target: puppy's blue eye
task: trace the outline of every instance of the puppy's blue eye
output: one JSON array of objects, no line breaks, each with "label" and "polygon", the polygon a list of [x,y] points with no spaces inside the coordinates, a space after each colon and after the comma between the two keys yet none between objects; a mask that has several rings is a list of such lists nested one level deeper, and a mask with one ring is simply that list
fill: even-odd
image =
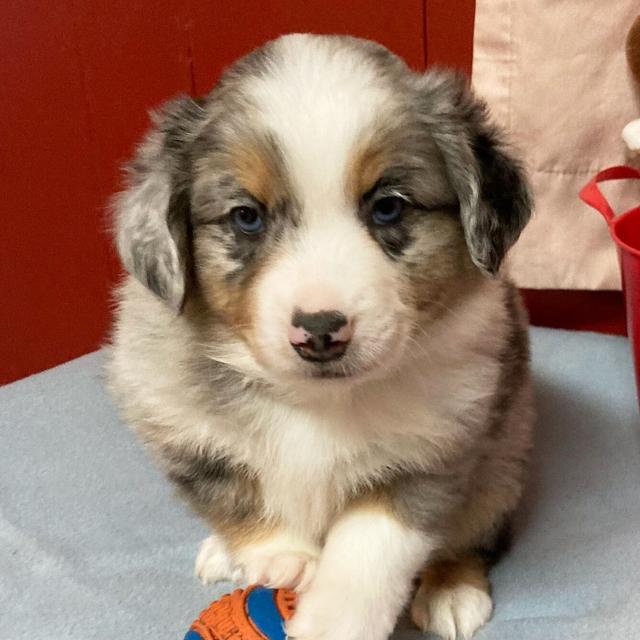
[{"label": "puppy's blue eye", "polygon": [[231,210],[231,217],[233,224],[245,234],[255,234],[261,232],[264,227],[264,221],[257,209],[249,206],[241,206],[235,207]]},{"label": "puppy's blue eye", "polygon": [[406,202],[402,198],[395,196],[388,196],[377,200],[373,205],[371,217],[374,223],[378,225],[386,225],[393,224],[399,221],[405,208]]}]

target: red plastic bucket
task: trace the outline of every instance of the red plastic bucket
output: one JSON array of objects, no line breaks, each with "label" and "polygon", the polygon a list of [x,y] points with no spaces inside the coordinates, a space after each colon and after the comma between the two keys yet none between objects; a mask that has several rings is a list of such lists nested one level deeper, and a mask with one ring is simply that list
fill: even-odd
[{"label": "red plastic bucket", "polygon": [[623,287],[626,303],[626,312],[628,333],[634,356],[638,400],[640,405],[640,205],[618,216],[617,216],[599,188],[599,183],[612,180],[629,179],[640,179],[640,170],[632,167],[624,166],[615,166],[600,172],[581,190],[580,197],[584,202],[599,211],[607,221],[612,238],[616,242],[620,261]]}]

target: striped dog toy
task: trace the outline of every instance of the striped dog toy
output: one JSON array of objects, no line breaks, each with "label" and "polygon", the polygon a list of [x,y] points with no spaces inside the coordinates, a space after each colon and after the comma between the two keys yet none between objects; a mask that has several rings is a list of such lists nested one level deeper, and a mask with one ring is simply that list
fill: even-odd
[{"label": "striped dog toy", "polygon": [[283,589],[275,590],[255,585],[244,589],[239,589],[217,600],[201,613],[198,619],[193,623],[184,640],[287,640],[283,624],[292,617],[294,612],[296,597],[294,592]]}]

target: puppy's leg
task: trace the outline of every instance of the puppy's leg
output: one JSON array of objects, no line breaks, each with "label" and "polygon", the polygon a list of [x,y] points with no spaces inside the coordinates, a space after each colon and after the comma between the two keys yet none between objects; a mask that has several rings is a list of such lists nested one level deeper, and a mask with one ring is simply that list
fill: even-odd
[{"label": "puppy's leg", "polygon": [[428,565],[421,576],[421,583],[415,596],[411,609],[411,615],[414,622],[421,630],[433,632],[446,640],[469,639],[483,625],[489,620],[492,612],[492,603],[486,565],[480,557],[473,553],[463,558],[453,561],[439,561]]},{"label": "puppy's leg", "polygon": [[315,545],[283,529],[259,528],[247,523],[244,529],[238,527],[231,531],[227,529],[224,534],[213,533],[201,543],[195,566],[195,574],[205,584],[229,580],[237,582],[244,581],[274,588],[286,588],[303,590],[314,575],[319,548]]},{"label": "puppy's leg", "polygon": [[195,574],[205,585],[223,581],[239,581],[241,578],[241,570],[234,562],[228,549],[225,540],[217,533],[213,533],[201,543],[196,560],[195,567]]},{"label": "puppy's leg", "polygon": [[319,549],[313,542],[295,535],[266,516],[261,487],[251,471],[242,465],[234,465],[225,458],[216,454],[179,448],[174,445],[162,449],[163,461],[169,476],[197,513],[210,523],[216,532],[202,543],[196,563],[196,573],[205,583],[230,578],[237,580],[243,577],[248,581],[275,587],[303,588],[312,575]]},{"label": "puppy's leg", "polygon": [[275,529],[255,532],[248,535],[236,535],[231,542],[234,559],[241,568],[247,582],[259,584],[274,588],[287,588],[301,591],[305,589],[315,573],[319,547],[313,543],[285,529]]},{"label": "puppy's leg", "polygon": [[297,640],[386,640],[392,632],[402,608],[410,596],[413,578],[424,564],[430,549],[429,541],[425,535],[399,521],[388,506],[369,503],[351,506],[337,521],[330,530],[318,564],[316,574],[307,591],[301,594],[295,615],[287,626],[288,637]]}]

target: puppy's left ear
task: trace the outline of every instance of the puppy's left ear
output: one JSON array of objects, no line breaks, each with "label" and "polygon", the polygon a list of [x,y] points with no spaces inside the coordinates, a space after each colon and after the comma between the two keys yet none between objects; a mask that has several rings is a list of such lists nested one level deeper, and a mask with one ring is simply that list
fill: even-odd
[{"label": "puppy's left ear", "polygon": [[444,160],[451,185],[457,193],[466,242],[473,262],[485,273],[495,276],[507,251],[516,241],[531,215],[532,203],[527,181],[520,163],[507,152],[501,142],[499,132],[489,121],[486,105],[472,94],[463,75],[439,70],[428,72],[419,79],[421,117],[428,128]]},{"label": "puppy's left ear", "polygon": [[112,205],[114,213],[114,229],[118,252],[126,270],[177,312],[183,307],[189,271],[188,238],[189,212],[189,155],[191,146],[198,134],[205,114],[199,103],[184,95],[167,103],[153,116],[154,125],[144,138],[133,159],[127,166],[126,189],[114,198]]}]

